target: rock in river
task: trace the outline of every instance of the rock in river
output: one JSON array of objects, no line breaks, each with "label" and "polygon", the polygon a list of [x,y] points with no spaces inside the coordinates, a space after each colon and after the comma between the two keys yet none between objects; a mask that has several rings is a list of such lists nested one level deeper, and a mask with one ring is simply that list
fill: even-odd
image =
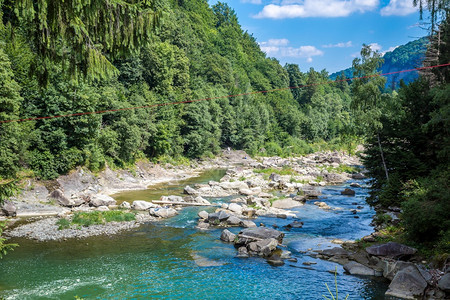
[{"label": "rock in river", "polygon": [[251,242],[256,242],[261,240],[273,238],[276,239],[281,245],[284,235],[285,234],[275,229],[264,227],[257,227],[255,228],[248,228],[241,231],[238,235],[236,244],[240,245],[247,244]]},{"label": "rock in river", "polygon": [[294,201],[294,200],[290,198],[286,198],[286,199],[277,200],[272,203],[272,207],[283,209],[288,209],[301,206],[303,205],[302,203],[298,201]]},{"label": "rock in river", "polygon": [[223,230],[221,235],[220,238],[222,241],[230,243],[235,241],[236,235],[230,232],[230,231],[226,229],[224,230]]},{"label": "rock in river", "polygon": [[149,211],[150,215],[156,217],[163,218],[167,218],[172,217],[178,214],[176,210],[172,208],[150,208]]},{"label": "rock in river", "polygon": [[346,188],[344,191],[341,191],[341,195],[355,196],[353,195],[355,195],[355,191],[351,189]]},{"label": "rock in river", "polygon": [[373,276],[375,275],[375,271],[374,270],[363,265],[357,262],[351,261],[343,266],[344,270],[346,271],[352,275],[358,275]]}]

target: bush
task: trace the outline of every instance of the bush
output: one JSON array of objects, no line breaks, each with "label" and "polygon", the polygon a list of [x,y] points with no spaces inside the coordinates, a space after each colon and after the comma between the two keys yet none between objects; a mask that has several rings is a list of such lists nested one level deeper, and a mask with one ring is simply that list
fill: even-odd
[{"label": "bush", "polygon": [[[135,220],[135,214],[133,213],[121,211],[107,211],[103,212],[97,211],[91,212],[79,212],[75,213],[72,219],[71,224],[87,227],[93,225],[97,225],[104,224],[110,222],[119,222],[130,221]],[[63,225],[66,222],[62,221]],[[63,218],[59,221],[64,220]]]}]

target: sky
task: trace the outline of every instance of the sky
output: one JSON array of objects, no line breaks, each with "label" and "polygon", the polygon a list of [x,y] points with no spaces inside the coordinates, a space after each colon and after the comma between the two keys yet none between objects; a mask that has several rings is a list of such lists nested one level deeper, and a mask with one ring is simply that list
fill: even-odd
[{"label": "sky", "polygon": [[[325,69],[331,73],[350,67],[354,58],[358,56],[363,43],[371,45],[372,49],[382,52],[391,51],[398,46],[425,36],[428,32],[422,27],[418,9],[412,6],[413,0],[221,0],[235,10],[240,24],[243,30],[253,34],[263,51],[270,57],[274,57],[279,60],[282,65],[286,63],[294,63],[299,65],[302,71],[307,71],[312,67],[317,70]],[[216,4],[217,0],[209,0],[210,5]]]}]

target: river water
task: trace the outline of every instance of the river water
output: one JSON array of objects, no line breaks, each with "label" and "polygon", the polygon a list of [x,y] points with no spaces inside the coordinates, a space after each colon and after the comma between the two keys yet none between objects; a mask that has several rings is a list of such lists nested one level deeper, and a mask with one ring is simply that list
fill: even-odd
[{"label": "river water", "polygon": [[[328,271],[338,269],[337,281],[340,300],[349,294],[349,299],[383,299],[388,284],[383,278],[350,276],[343,273],[342,267],[338,264],[313,258],[304,252],[310,248],[321,249],[336,245],[331,244],[332,239],[356,239],[372,232],[370,222],[374,212],[365,202],[367,188],[356,188],[356,197],[341,196],[340,192],[351,183],[341,185],[323,187],[321,199],[331,206],[343,209],[326,211],[320,209],[311,202],[294,210],[304,223],[303,228],[285,231],[284,245],[299,262],[288,262],[282,267],[273,267],[261,258],[238,259],[233,246],[219,241],[220,229],[201,231],[195,229],[197,212],[205,208],[192,207],[184,208],[177,217],[156,223],[146,224],[137,229],[109,237],[98,237],[60,242],[36,242],[24,239],[14,239],[21,246],[0,260],[0,298],[11,299],[73,299],[77,296],[88,299],[146,299],[151,298],[178,299],[321,299],[328,293],[325,283],[334,291],[335,276]],[[161,195],[178,194],[186,184],[202,183],[212,180],[217,180],[223,175],[223,171],[213,171],[196,178],[155,189],[117,194],[117,200],[156,199]],[[275,224],[281,228],[293,220],[261,217],[254,222],[271,226]],[[350,210],[356,208],[355,203],[364,207],[355,219]],[[218,198],[209,200],[219,203],[227,202],[231,198]],[[302,262],[313,262],[317,263],[308,267]],[[240,228],[230,228],[235,234]]]}]

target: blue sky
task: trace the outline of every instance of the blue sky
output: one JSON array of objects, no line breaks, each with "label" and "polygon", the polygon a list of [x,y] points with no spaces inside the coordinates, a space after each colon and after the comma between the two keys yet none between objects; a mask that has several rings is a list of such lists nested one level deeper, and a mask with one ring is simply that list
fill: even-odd
[{"label": "blue sky", "polygon": [[[426,31],[419,26],[419,12],[412,4],[412,0],[222,0],[235,10],[242,28],[253,34],[262,49],[268,56],[277,58],[282,64],[289,63],[297,63],[302,71],[307,71],[311,66],[318,70],[327,69],[330,73],[350,67],[353,59],[358,55],[363,43],[372,44],[372,48],[384,53],[398,46],[426,35]],[[218,1],[208,1],[212,5]]]}]

